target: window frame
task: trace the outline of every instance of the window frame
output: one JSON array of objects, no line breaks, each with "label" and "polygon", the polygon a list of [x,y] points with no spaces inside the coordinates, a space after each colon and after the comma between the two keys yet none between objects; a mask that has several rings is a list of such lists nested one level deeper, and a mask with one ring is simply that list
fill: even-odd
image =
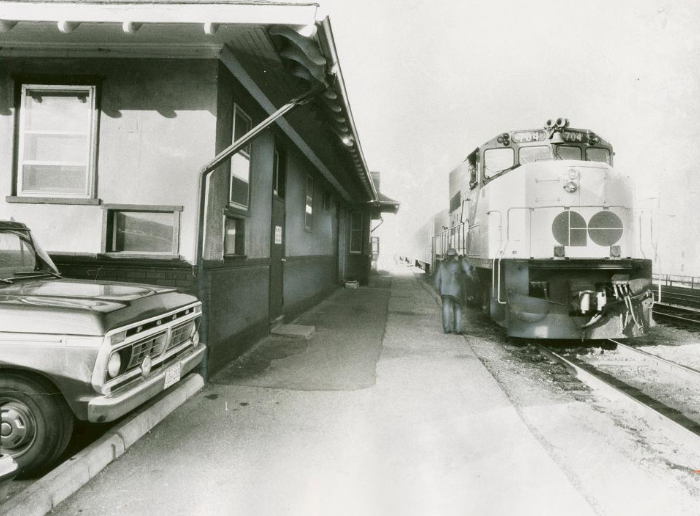
[{"label": "window frame", "polygon": [[[585,155],[585,161],[603,163],[605,163],[612,166],[612,154],[610,150],[604,147],[589,147],[585,149],[584,157]],[[593,160],[589,159],[589,151],[605,151],[607,154],[607,158],[605,161]]]},{"label": "window frame", "polygon": [[[65,199],[96,199],[96,191],[97,160],[98,152],[98,125],[99,121],[98,98],[98,86],[95,81],[83,83],[73,83],[66,81],[51,81],[26,79],[19,82],[18,87],[17,118],[15,124],[16,158],[14,169],[15,175],[13,188],[17,197],[32,199],[42,198],[47,199],[55,198],[60,200]],[[85,172],[86,177],[85,190],[81,193],[52,192],[48,191],[41,192],[24,190],[24,154],[26,133],[25,129],[26,121],[25,116],[27,112],[26,103],[28,89],[49,92],[87,92],[89,107],[90,118],[86,133],[88,138],[86,167]]]},{"label": "window frame", "polygon": [[[246,218],[244,217],[230,214],[224,214],[223,221],[223,247],[222,247],[224,259],[239,259],[247,257],[245,236],[246,230]],[[227,221],[234,221],[242,226],[241,234],[238,234],[238,227],[236,230],[236,239],[234,242],[234,247],[238,248],[240,244],[241,252],[227,253],[226,239],[228,235],[227,228]]]},{"label": "window frame", "polygon": [[[511,147],[494,147],[485,149],[483,153],[484,155],[483,165],[484,181],[487,182],[495,178],[512,169],[517,166],[515,150]],[[490,175],[486,165],[486,161],[488,154],[492,151],[504,151],[506,150],[510,151],[512,156],[512,165],[509,167],[495,171]]]},{"label": "window frame", "polygon": [[[348,248],[350,254],[362,254],[364,246],[364,240],[363,238],[364,230],[363,226],[364,222],[364,214],[360,211],[352,211],[350,215],[350,240]],[[359,250],[353,250],[354,235],[359,232]],[[353,224],[353,220],[355,215],[359,215],[360,219],[359,229],[354,229]]]},{"label": "window frame", "polygon": [[[181,215],[184,206],[151,205],[111,204],[105,204],[101,206],[103,210],[103,226],[102,235],[101,254],[112,257],[166,259],[179,258]],[[153,213],[170,213],[173,217],[173,239],[171,252],[127,251],[118,251],[114,250],[114,240],[116,236],[115,226],[116,222],[114,215],[119,212],[134,212],[138,213],[142,212]]]},{"label": "window frame", "polygon": [[[228,205],[231,207],[246,213],[250,211],[251,199],[252,153],[252,142],[240,150],[229,159],[229,165]],[[232,195],[234,184],[233,180],[234,176],[232,161],[237,154],[241,154],[248,162],[248,169],[247,188],[246,205],[244,206],[239,203],[232,200]],[[248,124],[248,129],[242,134],[246,134],[253,128],[253,122],[251,117],[236,103],[234,103],[232,113],[232,126],[231,143],[236,143],[236,126],[237,114],[246,120]],[[243,180],[235,176],[239,181]]]},{"label": "window frame", "polygon": [[282,161],[283,157],[279,149],[275,148],[273,155],[273,195],[281,199],[284,199],[286,195],[285,186],[286,176]]},{"label": "window frame", "polygon": [[[313,230],[314,212],[314,191],[315,183],[313,175],[307,172],[304,193],[305,193],[304,212],[304,230],[309,231]],[[309,206],[311,209],[310,213],[308,210]]]}]

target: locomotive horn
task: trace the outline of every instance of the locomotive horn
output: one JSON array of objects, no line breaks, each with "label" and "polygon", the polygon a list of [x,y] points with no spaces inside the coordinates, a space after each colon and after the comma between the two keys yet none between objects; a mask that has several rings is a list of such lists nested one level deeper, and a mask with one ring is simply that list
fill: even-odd
[{"label": "locomotive horn", "polygon": [[554,125],[554,123],[552,119],[548,119],[545,124],[545,126],[547,129],[551,129]]},{"label": "locomotive horn", "polygon": [[562,128],[565,127],[566,120],[563,118],[558,118],[556,121],[556,127]]}]

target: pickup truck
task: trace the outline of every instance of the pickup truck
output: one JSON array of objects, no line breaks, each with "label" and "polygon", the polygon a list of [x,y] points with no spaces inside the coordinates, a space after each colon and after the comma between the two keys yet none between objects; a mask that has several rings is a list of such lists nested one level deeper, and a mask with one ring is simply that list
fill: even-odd
[{"label": "pickup truck", "polygon": [[41,249],[26,225],[16,222],[0,221],[0,393],[1,427],[0,454],[11,455],[18,464],[22,475],[29,476],[46,470],[59,458],[69,442],[76,419],[97,423],[114,421],[178,382],[202,361],[206,349],[198,334],[202,308],[197,298],[168,287],[123,283],[66,279],[61,276],[51,258]]}]

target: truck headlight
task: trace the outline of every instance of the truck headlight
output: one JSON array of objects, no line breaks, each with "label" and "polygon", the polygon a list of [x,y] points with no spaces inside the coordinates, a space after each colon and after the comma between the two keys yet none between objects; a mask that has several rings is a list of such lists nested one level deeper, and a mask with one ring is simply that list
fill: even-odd
[{"label": "truck headlight", "polygon": [[114,352],[110,357],[108,361],[107,370],[108,374],[110,378],[115,378],[119,374],[121,367],[121,363],[122,363],[120,354],[118,352]]},{"label": "truck headlight", "polygon": [[199,345],[200,341],[199,333],[196,331],[195,331],[192,337],[192,339],[193,347],[197,347]]}]

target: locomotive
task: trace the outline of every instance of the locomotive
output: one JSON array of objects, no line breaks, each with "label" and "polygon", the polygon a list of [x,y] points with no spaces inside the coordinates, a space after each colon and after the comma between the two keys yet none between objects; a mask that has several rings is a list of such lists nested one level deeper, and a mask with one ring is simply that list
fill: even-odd
[{"label": "locomotive", "polygon": [[568,119],[548,120],[544,128],[504,132],[475,149],[450,175],[450,227],[434,235],[433,252],[435,258],[452,246],[468,261],[472,271],[467,288],[488,316],[506,329],[509,337],[548,339],[597,339],[637,337],[645,333],[653,323],[651,314],[653,305],[651,260],[645,258],[639,230],[634,216],[632,179],[613,167],[613,149],[610,143],[591,130],[570,128]]}]

